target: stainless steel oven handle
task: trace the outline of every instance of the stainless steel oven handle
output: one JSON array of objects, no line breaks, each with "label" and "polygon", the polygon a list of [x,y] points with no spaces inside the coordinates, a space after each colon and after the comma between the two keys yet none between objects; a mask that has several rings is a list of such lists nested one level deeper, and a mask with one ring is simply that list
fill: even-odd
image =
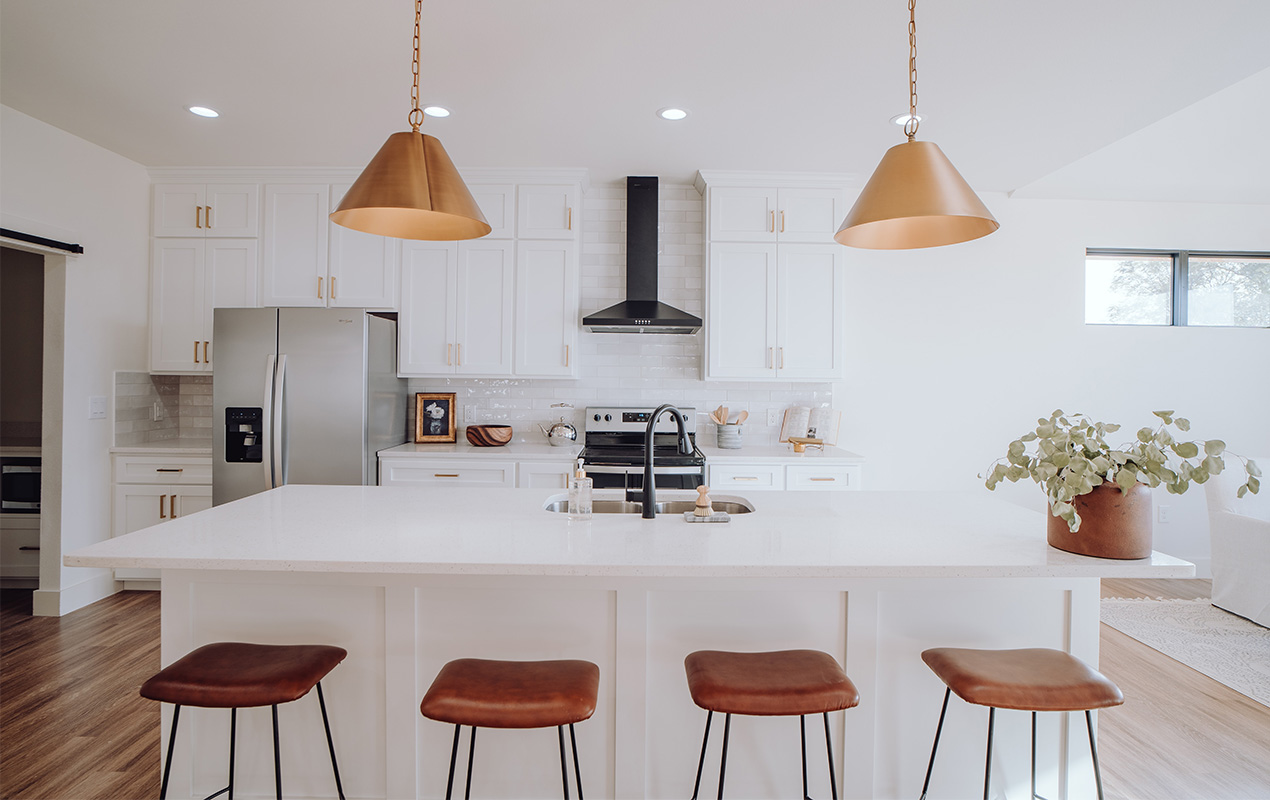
[{"label": "stainless steel oven handle", "polygon": [[[599,474],[643,474],[643,465],[602,465],[588,464],[584,462],[583,467],[585,472]],[[704,467],[683,466],[685,467],[658,466],[654,465],[654,474],[661,475],[690,475],[703,473]]]}]

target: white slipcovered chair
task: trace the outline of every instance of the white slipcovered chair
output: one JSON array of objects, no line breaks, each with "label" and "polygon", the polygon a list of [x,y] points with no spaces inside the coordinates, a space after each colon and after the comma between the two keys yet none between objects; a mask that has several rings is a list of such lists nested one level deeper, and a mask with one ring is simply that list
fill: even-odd
[{"label": "white slipcovered chair", "polygon": [[[1205,487],[1211,538],[1212,604],[1270,628],[1270,488],[1265,488],[1257,495],[1247,494],[1242,498],[1236,498],[1237,487],[1242,484],[1244,476],[1241,463],[1236,459],[1227,457],[1227,471],[1206,481]],[[1270,458],[1253,458],[1261,468],[1270,467]]]}]

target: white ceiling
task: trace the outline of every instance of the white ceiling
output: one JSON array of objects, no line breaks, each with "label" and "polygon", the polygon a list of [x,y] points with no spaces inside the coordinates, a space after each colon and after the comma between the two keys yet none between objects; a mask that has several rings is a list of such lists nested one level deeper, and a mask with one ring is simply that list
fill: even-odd
[{"label": "white ceiling", "polygon": [[[454,116],[424,123],[461,167],[588,167],[596,182],[643,173],[686,184],[698,169],[743,169],[870,174],[885,149],[903,138],[888,118],[907,110],[907,8],[904,0],[431,0],[424,4],[421,100],[450,107]],[[1260,0],[1064,0],[923,0],[918,9],[920,138],[937,142],[976,189],[1029,196],[1270,203],[1270,165],[1262,142],[1270,125],[1270,2]],[[413,2],[405,0],[0,0],[0,102],[148,166],[363,166],[391,132],[408,128]],[[664,122],[654,111],[671,104],[691,111],[685,122]],[[184,111],[192,103],[220,109],[220,119],[202,120]]]}]

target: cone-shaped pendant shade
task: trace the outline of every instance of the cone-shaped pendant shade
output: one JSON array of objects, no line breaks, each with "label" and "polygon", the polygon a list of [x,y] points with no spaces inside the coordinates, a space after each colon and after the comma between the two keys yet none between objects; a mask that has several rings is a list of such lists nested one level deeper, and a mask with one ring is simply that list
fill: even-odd
[{"label": "cone-shaped pendant shade", "polygon": [[439,141],[434,137],[413,131],[392,134],[354,183],[330,218],[335,223],[356,230],[394,238],[448,241],[478,238],[489,233],[492,229]]},{"label": "cone-shaped pendant shade", "polygon": [[837,242],[848,246],[873,249],[913,249],[947,245],[979,238],[998,230],[998,223],[936,144],[925,141],[907,141],[888,150],[834,237]]}]

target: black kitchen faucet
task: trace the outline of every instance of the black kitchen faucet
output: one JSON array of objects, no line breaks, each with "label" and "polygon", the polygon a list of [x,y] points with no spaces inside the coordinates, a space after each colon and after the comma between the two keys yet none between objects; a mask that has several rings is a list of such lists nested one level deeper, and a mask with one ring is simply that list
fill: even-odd
[{"label": "black kitchen faucet", "polygon": [[678,451],[681,455],[690,455],[693,451],[686,432],[686,421],[681,411],[669,404],[662,404],[652,413],[646,426],[644,446],[644,474],[642,492],[642,519],[655,519],[655,484],[653,470],[653,451],[654,431],[657,421],[664,412],[670,412],[677,425]]}]

